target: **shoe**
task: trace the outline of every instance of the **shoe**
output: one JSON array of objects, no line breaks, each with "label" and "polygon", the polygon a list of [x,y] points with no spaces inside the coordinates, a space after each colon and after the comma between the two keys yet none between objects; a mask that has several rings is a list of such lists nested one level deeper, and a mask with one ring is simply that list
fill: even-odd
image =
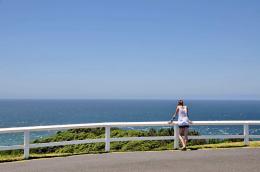
[{"label": "shoe", "polygon": [[186,151],[187,149],[188,148],[184,147],[180,149],[183,151]]}]

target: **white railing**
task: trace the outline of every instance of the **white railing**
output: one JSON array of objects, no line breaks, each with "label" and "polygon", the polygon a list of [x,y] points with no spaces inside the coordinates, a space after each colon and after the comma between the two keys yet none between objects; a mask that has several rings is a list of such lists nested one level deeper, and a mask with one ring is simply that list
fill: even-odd
[{"label": "white railing", "polygon": [[[55,146],[92,143],[105,142],[105,151],[110,151],[110,142],[123,141],[146,140],[174,140],[174,149],[177,149],[179,145],[179,139],[178,135],[179,129],[177,123],[173,122],[172,124],[168,124],[168,122],[163,121],[161,122],[120,122],[98,123],[81,124],[59,125],[40,126],[28,127],[4,128],[0,128],[0,134],[5,133],[19,133],[24,132],[24,145],[0,146],[0,151],[9,150],[24,149],[24,158],[28,160],[29,156],[30,148],[48,147]],[[97,128],[100,127],[105,127],[105,138],[97,139],[77,140],[45,143],[30,144],[30,132],[39,131],[64,130],[68,129],[87,128]],[[167,127],[174,126],[174,136],[166,136],[144,137],[132,137],[110,138],[110,127],[143,127],[145,126],[169,126]],[[249,144],[249,138],[260,138],[260,135],[249,135],[249,125],[260,125],[260,121],[193,121],[193,125],[199,126],[212,125],[242,125],[244,129],[243,135],[208,135],[194,136],[190,136],[189,139],[224,139],[239,138],[244,139],[244,144],[247,145]]]}]

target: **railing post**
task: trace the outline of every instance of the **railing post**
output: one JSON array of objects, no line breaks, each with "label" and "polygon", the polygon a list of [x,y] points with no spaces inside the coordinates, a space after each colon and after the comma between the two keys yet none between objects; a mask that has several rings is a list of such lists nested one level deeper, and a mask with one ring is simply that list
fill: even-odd
[{"label": "railing post", "polygon": [[28,131],[24,131],[24,159],[29,159],[30,145],[30,131],[26,130]]},{"label": "railing post", "polygon": [[107,126],[105,128],[105,151],[108,152],[110,151],[110,128],[111,127]]},{"label": "railing post", "polygon": [[174,149],[178,149],[179,147],[179,128],[177,124],[175,124],[174,127]]},{"label": "railing post", "polygon": [[249,145],[249,125],[248,124],[244,124],[244,143],[245,145]]}]

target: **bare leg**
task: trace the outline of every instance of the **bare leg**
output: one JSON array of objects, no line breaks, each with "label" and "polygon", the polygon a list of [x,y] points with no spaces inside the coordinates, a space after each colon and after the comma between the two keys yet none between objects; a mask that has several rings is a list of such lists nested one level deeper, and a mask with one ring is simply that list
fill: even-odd
[{"label": "bare leg", "polygon": [[185,147],[185,142],[182,136],[180,135],[179,134],[179,138],[182,144],[182,148]]},{"label": "bare leg", "polygon": [[185,128],[184,131],[184,138],[185,148],[187,146],[188,140],[188,128]]},{"label": "bare leg", "polygon": [[182,144],[182,148],[185,147],[186,143],[185,145],[185,141],[182,136],[184,133],[184,128],[179,128],[179,138]]}]

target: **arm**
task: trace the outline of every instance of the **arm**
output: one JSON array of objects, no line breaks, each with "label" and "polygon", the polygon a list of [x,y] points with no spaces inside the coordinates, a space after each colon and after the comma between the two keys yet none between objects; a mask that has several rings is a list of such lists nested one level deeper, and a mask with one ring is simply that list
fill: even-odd
[{"label": "arm", "polygon": [[177,107],[176,110],[174,114],[172,116],[171,121],[170,119],[169,124],[173,122],[173,121],[177,115],[179,111],[179,109]]},{"label": "arm", "polygon": [[189,111],[187,106],[187,116],[189,120],[189,123],[192,124],[192,122],[189,118]]}]

